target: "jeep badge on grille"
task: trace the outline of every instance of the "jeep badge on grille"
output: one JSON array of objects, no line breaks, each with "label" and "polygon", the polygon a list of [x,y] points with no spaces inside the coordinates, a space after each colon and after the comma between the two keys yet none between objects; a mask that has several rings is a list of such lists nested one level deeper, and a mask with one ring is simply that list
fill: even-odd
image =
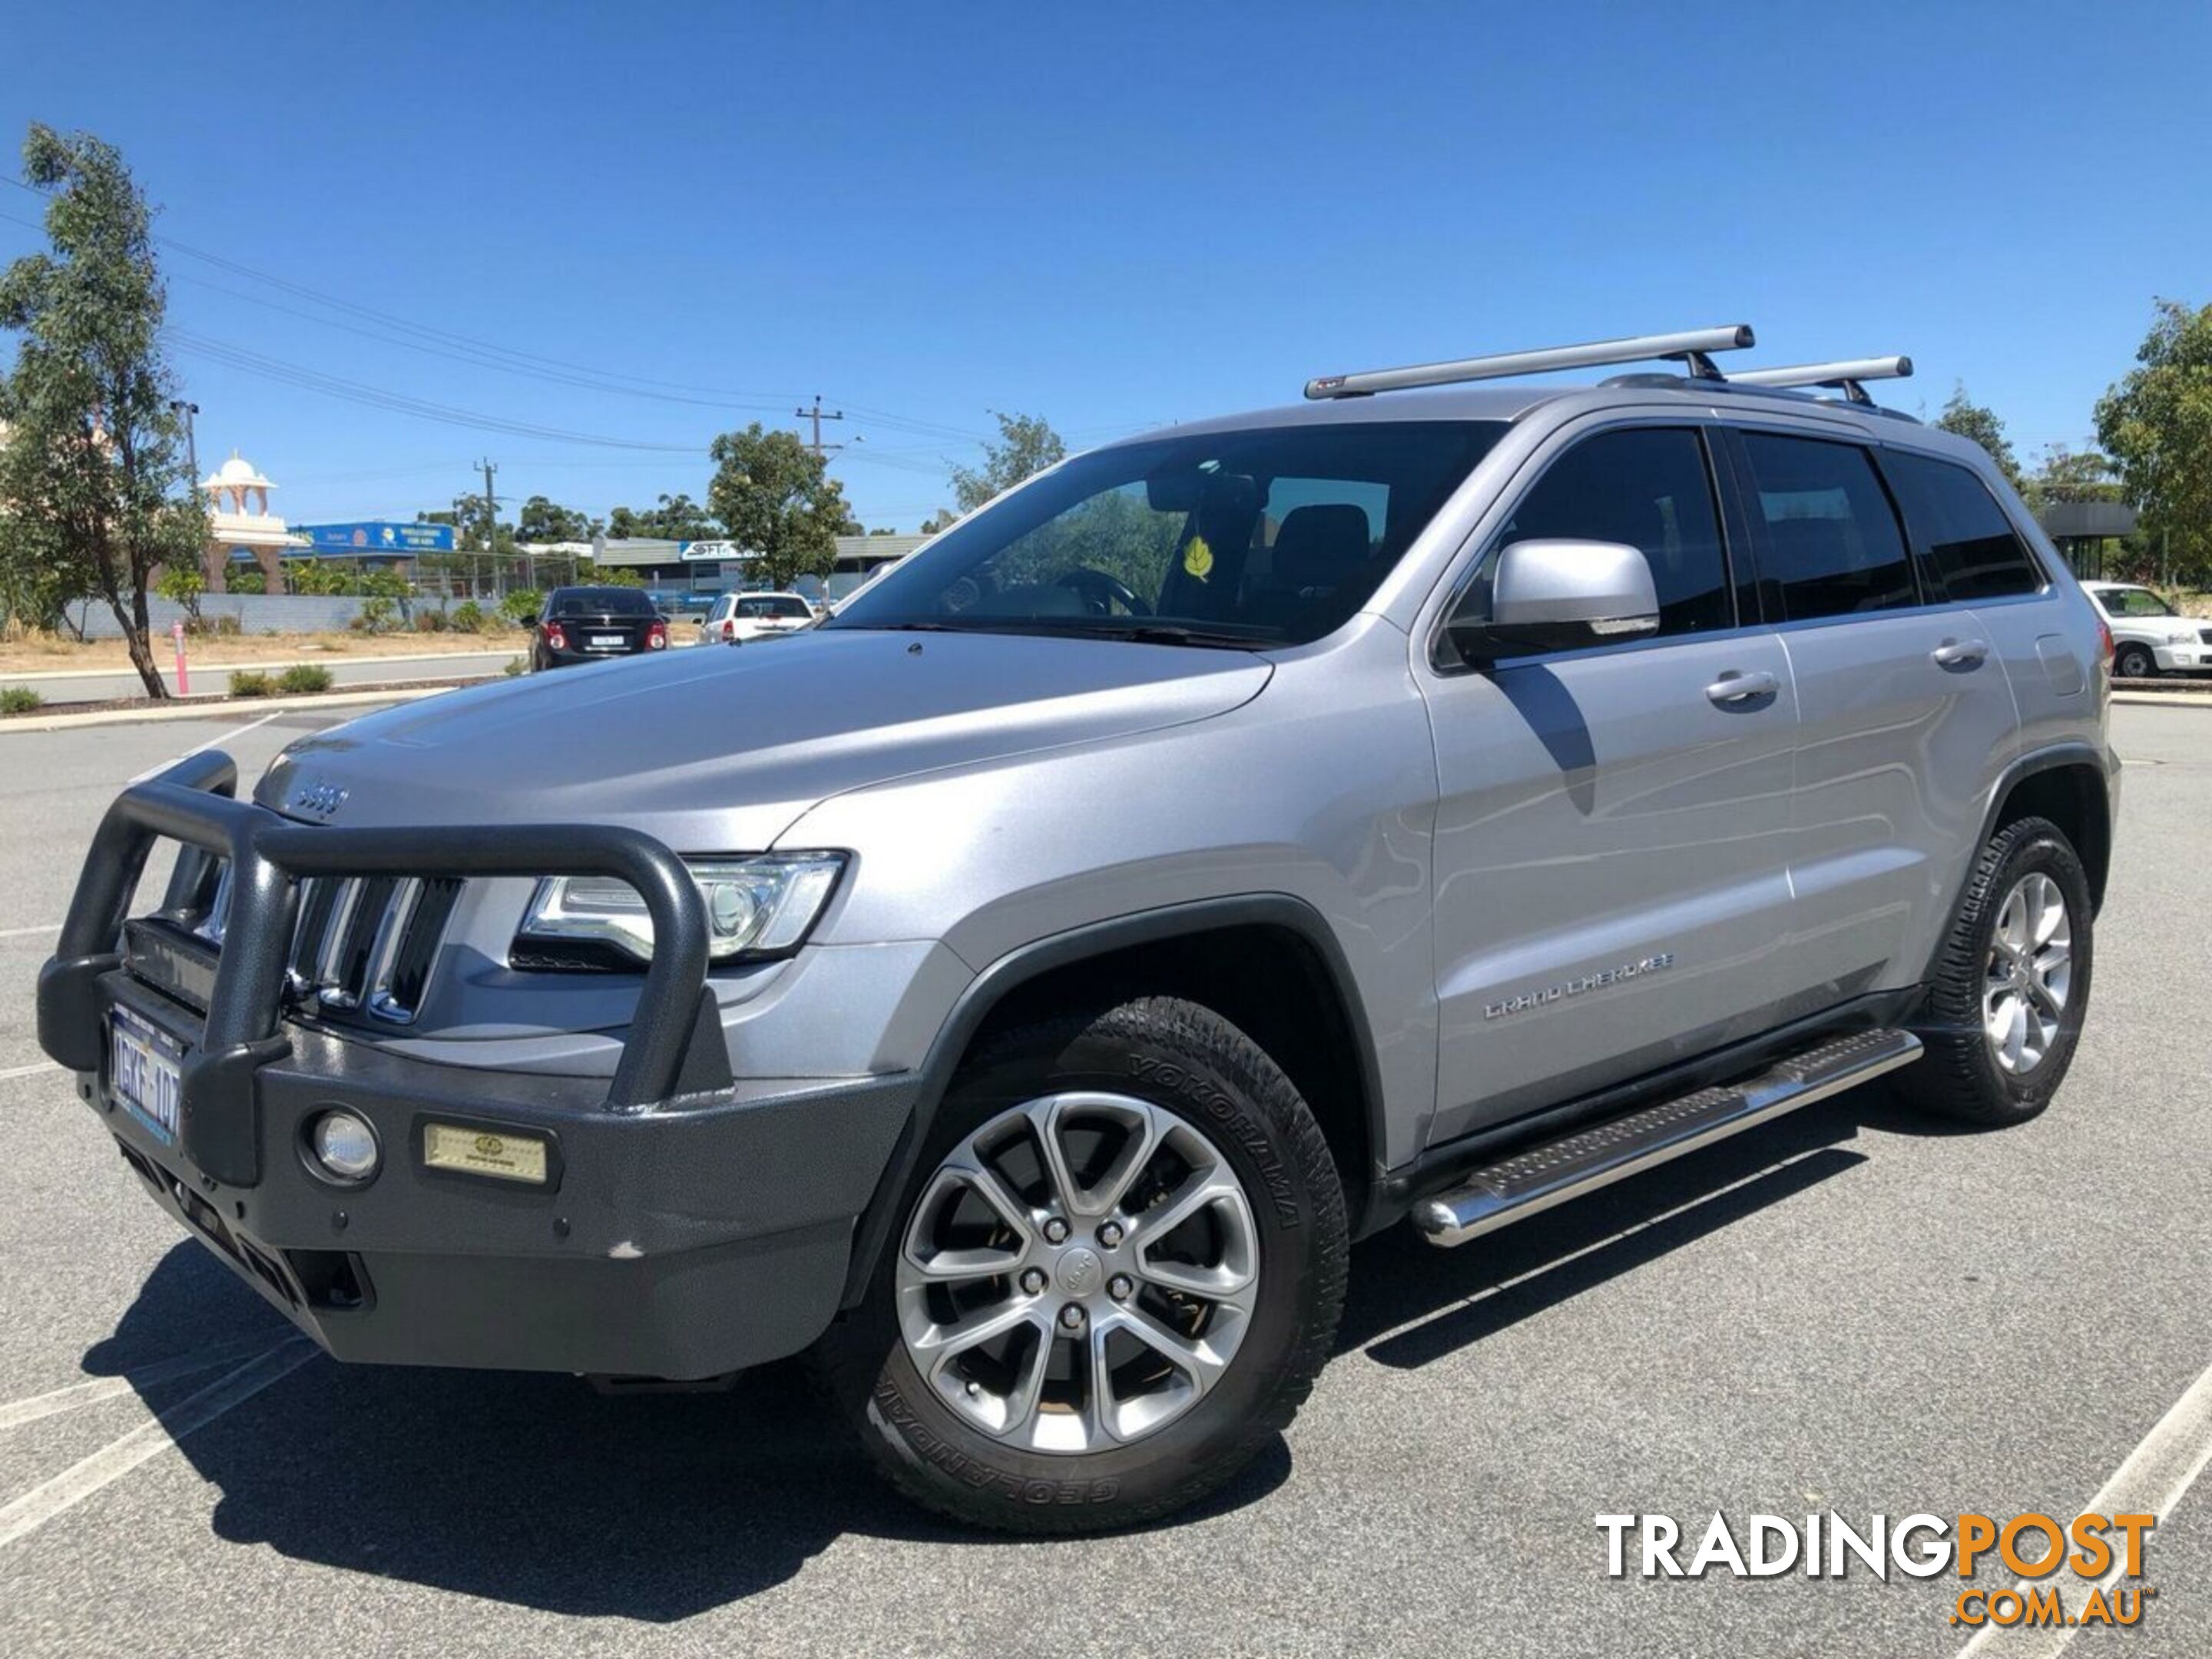
[{"label": "jeep badge on grille", "polygon": [[344,788],[318,780],[293,793],[288,803],[289,809],[295,813],[328,821],[348,798],[348,793]]}]

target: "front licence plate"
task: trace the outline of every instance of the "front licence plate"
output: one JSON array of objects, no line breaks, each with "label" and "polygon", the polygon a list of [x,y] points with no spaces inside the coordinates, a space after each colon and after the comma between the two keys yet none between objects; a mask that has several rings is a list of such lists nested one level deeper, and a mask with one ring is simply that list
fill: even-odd
[{"label": "front licence plate", "polygon": [[117,1006],[112,1010],[110,1084],[114,1097],[167,1144],[175,1143],[179,1117],[181,1045],[173,1038],[124,1007]]},{"label": "front licence plate", "polygon": [[621,648],[627,643],[625,637],[620,635],[593,635],[589,636],[587,643],[592,648]]}]

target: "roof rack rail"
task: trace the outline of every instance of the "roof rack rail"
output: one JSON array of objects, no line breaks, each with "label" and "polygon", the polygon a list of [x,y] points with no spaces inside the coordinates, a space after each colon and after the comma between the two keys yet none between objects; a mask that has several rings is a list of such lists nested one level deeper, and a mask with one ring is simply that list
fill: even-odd
[{"label": "roof rack rail", "polygon": [[1872,406],[1873,401],[1862,383],[1867,380],[1911,377],[1914,371],[1910,356],[1898,356],[1738,371],[1727,377],[1731,384],[1772,388],[1819,387],[1838,389],[1853,404]]},{"label": "roof rack rail", "polygon": [[1376,392],[1620,363],[1659,361],[1682,361],[1692,379],[1722,380],[1708,354],[1750,347],[1756,343],[1751,325],[1741,325],[1571,345],[1315,379],[1306,383],[1304,397],[1316,400],[1369,395]]}]

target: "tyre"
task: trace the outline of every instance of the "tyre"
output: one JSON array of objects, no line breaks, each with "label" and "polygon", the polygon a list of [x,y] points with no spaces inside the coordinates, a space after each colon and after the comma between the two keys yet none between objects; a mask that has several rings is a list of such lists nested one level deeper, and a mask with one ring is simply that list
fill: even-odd
[{"label": "tyre", "polygon": [[2114,659],[2114,676],[2123,678],[2154,678],[2159,672],[2154,654],[2148,647],[2139,643],[2130,642],[2120,645],[2116,651]]},{"label": "tyre", "polygon": [[913,1499],[961,1521],[1023,1533],[1073,1534],[1127,1527],[1182,1509],[1226,1481],[1289,1424],[1329,1352],[1343,1302],[1348,1245],[1345,1207],[1334,1164],[1315,1119],[1280,1069],[1234,1026],[1194,1004],[1153,997],[1009,1031],[967,1062],[940,1108],[865,1303],[825,1337],[815,1357],[879,1470]]},{"label": "tyre", "polygon": [[1923,1061],[1899,1074],[1905,1095],[1927,1111],[1972,1124],[2000,1127],[2026,1121],[2043,1111],[2065,1076],[2075,1052],[2091,988],[2094,957],[2090,890],[2079,857],[2063,831],[2048,820],[2030,817],[2005,825],[1984,846],[1938,957],[1921,1033],[1928,1052]]}]

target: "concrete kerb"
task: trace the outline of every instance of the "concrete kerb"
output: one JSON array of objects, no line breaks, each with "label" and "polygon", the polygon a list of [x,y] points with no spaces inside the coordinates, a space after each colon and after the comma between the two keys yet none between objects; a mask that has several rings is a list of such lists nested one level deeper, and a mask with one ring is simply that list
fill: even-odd
[{"label": "concrete kerb", "polygon": [[57,731],[81,727],[193,720],[246,712],[276,714],[416,700],[486,680],[478,676],[438,684],[353,690],[337,693],[262,698],[198,697],[158,705],[149,704],[44,715],[26,715],[0,719],[0,737],[13,732]]}]

